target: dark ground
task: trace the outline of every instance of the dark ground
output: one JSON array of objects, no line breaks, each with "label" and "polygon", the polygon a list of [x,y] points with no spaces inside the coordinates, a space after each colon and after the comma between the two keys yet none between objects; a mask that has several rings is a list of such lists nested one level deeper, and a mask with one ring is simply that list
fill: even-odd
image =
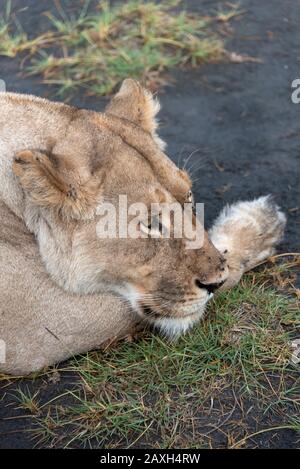
[{"label": "dark ground", "polygon": [[[299,29],[300,3],[296,0],[242,0],[238,3],[245,14],[230,23],[234,33],[226,41],[228,50],[262,59],[262,63],[222,64],[211,64],[192,71],[174,71],[171,75],[175,82],[159,93],[162,105],[161,118],[161,134],[168,144],[168,154],[177,162],[183,163],[193,150],[197,150],[189,162],[189,166],[197,168],[201,158],[203,165],[193,176],[197,181],[194,189],[197,201],[205,202],[205,218],[208,226],[225,203],[270,193],[274,194],[276,201],[288,215],[286,235],[280,250],[284,252],[300,252],[300,106],[291,102],[291,83],[296,78],[300,78],[300,33]],[[19,431],[28,428],[31,419],[23,418],[6,420],[7,417],[25,416],[25,411],[15,411],[16,403],[12,396],[13,386],[1,391],[3,398],[0,409],[0,448],[32,447],[33,443],[25,433]],[[25,78],[18,76],[18,60],[0,58],[0,77],[6,81],[8,90],[52,97],[49,88],[41,84],[38,79]],[[45,10],[49,10],[53,2],[26,0],[14,0],[13,10],[29,6],[17,16],[27,31],[42,31],[48,21],[39,14]],[[297,447],[296,438],[287,430],[275,441],[262,438],[256,442],[259,447]],[[215,10],[227,2],[211,0],[190,0],[185,2],[188,8],[203,12]],[[44,398],[50,399],[70,385],[70,377],[64,376],[58,385],[46,383]],[[72,100],[73,104],[98,110],[103,108],[106,99],[80,97]],[[61,2],[74,10],[79,2]],[[40,377],[39,384],[44,380]]]}]

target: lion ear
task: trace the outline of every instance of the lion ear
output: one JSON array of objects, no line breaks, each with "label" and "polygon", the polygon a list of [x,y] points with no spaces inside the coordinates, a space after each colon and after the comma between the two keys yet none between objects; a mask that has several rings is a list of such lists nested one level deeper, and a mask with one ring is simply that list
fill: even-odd
[{"label": "lion ear", "polygon": [[49,156],[42,152],[38,151],[25,150],[18,152],[13,161],[13,172],[17,177],[23,189],[31,201],[37,206],[52,209],[65,218],[70,219],[77,219],[90,218],[94,213],[100,190],[100,182],[91,179],[82,184],[74,175],[67,177],[62,169],[56,167]]},{"label": "lion ear", "polygon": [[156,131],[158,126],[158,123],[156,117],[160,109],[160,104],[157,98],[154,98],[151,92],[140,85],[136,80],[130,79],[125,79],[122,84],[119,92],[115,95],[107,106],[105,112],[119,117],[127,119],[136,124],[144,130],[150,133],[162,151],[166,145],[158,136]]}]

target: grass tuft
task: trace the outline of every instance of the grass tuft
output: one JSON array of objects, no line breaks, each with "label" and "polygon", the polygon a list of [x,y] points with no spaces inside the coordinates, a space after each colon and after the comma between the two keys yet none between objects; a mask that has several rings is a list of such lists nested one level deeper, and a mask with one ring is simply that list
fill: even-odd
[{"label": "grass tuft", "polygon": [[16,400],[19,404],[19,408],[21,408],[25,410],[30,412],[31,414],[38,415],[40,410],[39,403],[37,397],[39,393],[39,391],[32,393],[27,387],[25,390],[19,389],[16,390],[15,397]]}]

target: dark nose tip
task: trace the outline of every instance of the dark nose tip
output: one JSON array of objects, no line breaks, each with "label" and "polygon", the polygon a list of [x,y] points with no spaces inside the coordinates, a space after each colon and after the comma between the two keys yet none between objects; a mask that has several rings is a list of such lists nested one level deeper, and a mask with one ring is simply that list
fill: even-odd
[{"label": "dark nose tip", "polygon": [[223,285],[224,281],[223,282],[207,284],[202,283],[198,278],[197,280],[196,278],[195,283],[198,288],[205,289],[210,293],[213,293],[219,288]]}]

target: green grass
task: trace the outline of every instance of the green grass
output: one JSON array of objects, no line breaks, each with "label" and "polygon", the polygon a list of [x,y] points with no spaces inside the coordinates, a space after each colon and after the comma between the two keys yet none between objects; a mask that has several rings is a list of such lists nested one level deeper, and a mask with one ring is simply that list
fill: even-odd
[{"label": "green grass", "polygon": [[13,58],[20,54],[27,52],[28,53],[33,54],[40,48],[48,45],[53,39],[51,33],[46,33],[35,38],[29,39],[28,35],[19,22],[16,16],[12,14],[11,5],[11,1],[6,1],[2,14],[0,17],[0,55]]},{"label": "green grass", "polygon": [[39,393],[39,391],[32,393],[28,387],[27,386],[25,390],[17,389],[17,390],[15,394],[15,398],[19,405],[18,407],[25,410],[30,412],[30,413],[35,415],[39,413],[39,402],[37,397]]},{"label": "green grass", "polygon": [[[36,425],[33,435],[39,443],[70,447],[80,444],[86,446],[98,444],[108,447],[129,447],[142,445],[155,448],[186,447],[195,448],[225,446],[219,442],[220,432],[226,435],[227,447],[246,447],[255,437],[288,429],[299,432],[300,386],[299,366],[291,363],[291,340],[300,331],[299,316],[300,305],[297,297],[280,293],[268,280],[278,273],[287,275],[287,267],[274,265],[259,272],[247,274],[236,288],[218,298],[210,305],[206,319],[190,333],[175,343],[169,343],[158,336],[148,335],[133,343],[124,343],[105,351],[93,352],[73,361],[71,368],[80,378],[80,385],[42,405],[43,414],[33,412]],[[254,422],[248,417],[249,402],[257,418],[268,423]]]},{"label": "green grass", "polygon": [[96,11],[90,12],[87,2],[77,16],[68,16],[60,6],[56,17],[49,13],[49,31],[32,38],[26,33],[11,12],[10,2],[7,2],[6,11],[0,21],[0,55],[11,57],[27,57],[25,71],[31,75],[42,75],[44,83],[56,85],[59,95],[71,95],[83,87],[88,94],[103,95],[112,93],[124,78],[131,77],[141,80],[152,89],[165,82],[162,73],[174,67],[180,67],[188,65],[195,66],[208,61],[217,61],[224,57],[224,46],[220,36],[212,31],[214,24],[228,21],[233,17],[237,16],[241,13],[235,5],[227,11],[219,12],[213,17],[203,17],[196,13],[192,14],[185,12],[179,0],[167,0],[163,2],[130,0],[111,7],[109,2],[100,1]]}]

